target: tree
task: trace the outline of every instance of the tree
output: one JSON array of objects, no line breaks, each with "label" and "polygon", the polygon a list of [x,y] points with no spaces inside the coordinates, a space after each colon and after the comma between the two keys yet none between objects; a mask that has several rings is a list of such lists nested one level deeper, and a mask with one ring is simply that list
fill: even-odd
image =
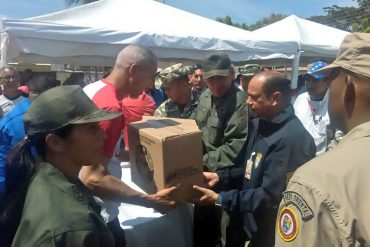
[{"label": "tree", "polygon": [[286,15],[272,13],[270,16],[266,17],[265,17],[261,20],[257,21],[256,23],[249,26],[248,29],[248,30],[253,31],[263,27],[281,20],[287,17]]},{"label": "tree", "polygon": [[357,0],[358,7],[341,7],[337,5],[333,5],[330,7],[326,7],[322,9],[326,12],[326,15],[318,16],[313,16],[308,19],[319,23],[337,28],[342,30],[349,31],[370,32],[370,0]]},{"label": "tree", "polygon": [[285,15],[272,13],[270,16],[264,18],[249,26],[244,23],[241,23],[233,22],[230,16],[220,17],[216,18],[216,21],[218,21],[222,23],[240,28],[251,31],[255,30],[283,19],[288,16]]}]

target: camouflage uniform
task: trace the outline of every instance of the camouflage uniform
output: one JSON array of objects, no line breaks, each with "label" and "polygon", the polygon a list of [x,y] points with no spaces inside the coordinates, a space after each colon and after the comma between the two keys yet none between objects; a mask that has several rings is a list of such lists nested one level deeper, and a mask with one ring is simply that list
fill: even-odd
[{"label": "camouflage uniform", "polygon": [[[177,103],[170,99],[167,100],[160,105],[157,109],[154,114],[155,116],[166,117],[181,118],[185,119],[189,118],[197,106],[199,95],[192,92],[189,87],[190,98],[187,103],[183,106]],[[180,63],[169,67],[161,71],[158,77],[162,82],[162,86],[165,87],[170,84],[174,83],[178,80],[187,78],[188,74],[191,72],[191,68],[184,66]]]},{"label": "camouflage uniform", "polygon": [[188,102],[187,102],[185,106],[181,106],[170,99],[167,100],[160,105],[157,109],[154,114],[156,116],[164,117],[179,118],[186,119],[190,118],[192,112],[196,109],[198,102],[199,95],[192,91],[190,95],[190,98]]}]

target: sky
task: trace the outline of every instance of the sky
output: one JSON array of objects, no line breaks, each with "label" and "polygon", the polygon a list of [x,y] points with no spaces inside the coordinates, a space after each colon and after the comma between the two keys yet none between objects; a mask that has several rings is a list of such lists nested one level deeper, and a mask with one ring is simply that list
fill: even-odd
[{"label": "sky", "polygon": [[[339,6],[356,6],[356,1],[352,0],[264,0],[158,0],[158,1],[186,11],[212,19],[229,15],[234,22],[245,23],[249,25],[253,24],[257,21],[274,13],[289,15],[293,14],[303,18],[307,18],[316,15],[321,15],[325,14],[322,8],[336,4]],[[63,0],[0,0],[0,16],[4,16],[8,18],[20,19],[54,12],[63,10],[67,8]]]}]

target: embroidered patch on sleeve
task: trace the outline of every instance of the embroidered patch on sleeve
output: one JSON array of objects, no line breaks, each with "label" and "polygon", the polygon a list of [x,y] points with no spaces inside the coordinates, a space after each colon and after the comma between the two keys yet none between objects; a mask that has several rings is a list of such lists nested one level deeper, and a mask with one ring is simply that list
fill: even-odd
[{"label": "embroidered patch on sleeve", "polygon": [[285,207],[280,211],[278,219],[278,226],[279,234],[282,239],[287,242],[289,242],[295,239],[297,235],[298,231],[298,223],[297,218],[293,210],[287,207]]},{"label": "embroidered patch on sleeve", "polygon": [[313,218],[314,214],[312,210],[308,205],[306,201],[300,195],[295,192],[289,191],[287,191],[283,193],[283,201],[284,201],[286,205],[293,204],[299,211],[301,215],[302,220],[306,221],[312,218]]}]

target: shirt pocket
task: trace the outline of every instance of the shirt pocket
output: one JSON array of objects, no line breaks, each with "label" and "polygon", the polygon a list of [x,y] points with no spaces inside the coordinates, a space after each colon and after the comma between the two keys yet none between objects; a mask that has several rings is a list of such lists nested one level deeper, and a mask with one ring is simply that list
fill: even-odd
[{"label": "shirt pocket", "polygon": [[207,122],[208,115],[207,112],[208,112],[206,108],[207,107],[201,106],[203,105],[198,105],[197,110],[196,118],[195,118],[197,125],[201,128],[203,128]]},{"label": "shirt pocket", "polygon": [[217,116],[217,115],[218,114],[214,113],[210,115],[208,120],[209,132],[209,139],[210,143],[215,144],[222,144],[221,141],[222,141],[223,133],[224,130],[221,122]]}]

